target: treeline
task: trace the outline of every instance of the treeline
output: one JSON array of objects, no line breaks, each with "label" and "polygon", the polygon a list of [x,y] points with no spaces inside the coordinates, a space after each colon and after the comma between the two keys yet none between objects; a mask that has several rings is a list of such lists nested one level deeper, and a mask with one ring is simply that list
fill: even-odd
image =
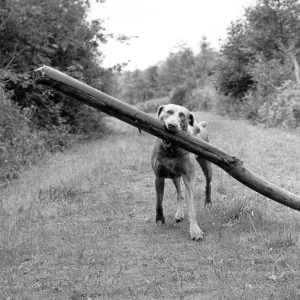
[{"label": "treeline", "polygon": [[[43,65],[49,65],[62,71],[100,90],[110,93],[112,78],[114,72],[123,66],[118,65],[110,69],[101,68],[101,45],[114,36],[106,32],[101,19],[88,22],[87,18],[90,7],[90,2],[86,0],[53,0],[49,1],[41,0],[0,0],[0,181],[8,180],[15,176],[23,165],[34,161],[39,157],[50,151],[62,150],[78,137],[98,135],[105,130],[102,114],[51,90],[34,84],[31,75],[31,71]],[[121,42],[128,39],[126,36],[114,37]]]},{"label": "treeline", "polygon": [[[174,102],[182,101],[193,108],[202,109],[212,109],[217,112],[239,118],[245,118],[257,123],[263,123],[269,126],[281,126],[289,128],[296,128],[300,126],[299,58],[300,54],[300,0],[258,0],[255,6],[247,8],[241,18],[230,25],[227,32],[227,38],[218,52],[214,51],[205,39],[201,41],[199,54],[194,54],[188,47],[181,47],[178,52],[170,54],[166,60],[143,71],[138,70],[122,74],[118,79],[118,90],[114,90],[119,97],[132,103],[144,101],[150,98],[155,98],[169,95]],[[176,97],[181,92],[185,97]]]},{"label": "treeline", "polygon": [[[205,86],[211,81],[216,71],[219,54],[209,44],[204,36],[199,44],[199,53],[194,54],[192,50],[184,44],[177,47],[176,51],[170,53],[166,60],[159,63],[144,70],[136,70],[132,72],[127,71],[118,75],[116,79],[117,83],[114,92],[116,96],[132,104],[140,102],[144,102],[150,99],[169,96],[172,91],[177,93],[180,96],[185,96],[186,93]],[[191,100],[191,97],[186,97],[187,101]]]},{"label": "treeline", "polygon": [[220,92],[231,96],[222,106],[222,110],[230,114],[243,117],[272,126],[282,126],[290,128],[300,127],[300,116],[299,67],[298,63],[300,52],[300,2],[296,0],[259,0],[253,8],[246,9],[244,17],[232,24],[228,30],[228,39],[221,49],[221,57],[216,78],[216,87]]}]

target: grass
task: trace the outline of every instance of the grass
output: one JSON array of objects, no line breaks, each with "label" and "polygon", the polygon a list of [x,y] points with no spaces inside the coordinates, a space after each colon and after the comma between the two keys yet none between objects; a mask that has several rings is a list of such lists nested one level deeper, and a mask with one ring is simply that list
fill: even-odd
[{"label": "grass", "polygon": [[[115,133],[102,140],[80,145],[65,153],[61,153],[49,158],[45,164],[31,169],[18,180],[1,192],[0,213],[0,281],[2,299],[216,299],[296,299],[300,298],[299,213],[265,198],[243,186],[215,166],[212,190],[213,208],[209,210],[204,208],[204,180],[200,171],[197,177],[196,205],[198,223],[206,235],[202,242],[190,241],[187,219],[181,225],[174,222],[176,193],[171,181],[167,182],[164,202],[166,221],[166,226],[155,226],[155,202],[154,181],[149,158],[154,138],[144,133],[140,135],[137,130],[119,122],[110,121]],[[209,114],[197,114],[197,120],[207,120],[212,144],[243,160],[246,167],[272,182],[296,194],[300,194],[300,170],[299,136],[277,130],[253,127],[242,121],[232,121]]]}]

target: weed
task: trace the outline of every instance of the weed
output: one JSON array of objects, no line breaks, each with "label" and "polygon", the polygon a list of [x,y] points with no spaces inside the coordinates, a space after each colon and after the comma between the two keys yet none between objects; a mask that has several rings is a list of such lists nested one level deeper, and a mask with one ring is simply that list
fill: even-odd
[{"label": "weed", "polygon": [[223,223],[226,224],[231,224],[245,217],[256,217],[260,216],[260,215],[259,211],[255,208],[249,207],[249,206],[245,198],[236,198],[238,199],[234,199],[233,203],[228,207],[225,209],[223,217]]},{"label": "weed", "polygon": [[77,201],[80,201],[84,195],[92,193],[92,192],[87,190],[83,190],[80,188],[73,186],[67,186],[62,183],[61,185],[55,186],[51,186],[51,185],[45,189],[41,189],[39,192],[39,196],[38,197],[41,202],[49,203],[54,202],[62,202],[73,203]]}]

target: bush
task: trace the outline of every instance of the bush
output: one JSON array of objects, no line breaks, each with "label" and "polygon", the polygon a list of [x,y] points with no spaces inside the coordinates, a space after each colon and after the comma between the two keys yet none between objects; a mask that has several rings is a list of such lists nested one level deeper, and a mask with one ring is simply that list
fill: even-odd
[{"label": "bush", "polygon": [[232,118],[236,119],[240,118],[241,112],[241,106],[240,102],[229,96],[226,96],[222,94],[220,94],[216,92],[216,94],[212,102],[212,109],[211,107],[212,112],[222,116],[228,116]]},{"label": "bush", "polygon": [[107,127],[104,120],[105,114],[93,108],[84,105],[78,114],[78,133],[89,139],[94,138],[98,138],[104,135],[107,131]]},{"label": "bush", "polygon": [[269,126],[273,127],[277,126],[281,126],[285,128],[295,128],[300,127],[300,106],[299,102],[300,96],[300,92],[299,88],[295,82],[291,81],[287,81],[280,87],[276,88],[274,93],[266,97],[264,104],[261,107],[258,112],[260,120]]},{"label": "bush", "polygon": [[224,58],[219,61],[217,66],[217,70],[214,83],[216,88],[219,92],[224,94],[227,96],[231,96],[237,99],[241,99],[247,92],[247,91],[253,87],[254,82],[251,75],[249,72],[248,63],[245,58],[245,62],[239,61],[240,60],[235,61],[232,59],[228,59]]},{"label": "bush", "polygon": [[45,151],[42,141],[38,137],[31,133],[29,123],[30,122],[26,115],[26,112],[22,113],[19,107],[11,101],[0,87],[0,182],[6,181],[16,177],[21,167],[32,162]]},{"label": "bush", "polygon": [[[31,109],[22,109],[15,103],[10,98],[3,90],[0,85],[0,182],[6,182],[11,180],[17,178],[19,173],[22,168],[31,164],[35,163],[49,152],[53,152],[62,151],[67,148],[81,137],[81,134],[71,133],[71,126],[67,125],[64,119],[60,117],[58,125],[49,126],[41,130],[37,130],[32,126],[30,118],[35,111]],[[91,126],[91,132],[95,131],[97,126],[103,130],[103,117],[98,117],[90,118],[93,114],[89,113],[85,118],[87,124],[82,124],[80,131],[86,130],[88,125]],[[88,131],[86,135],[91,134]],[[94,114],[98,114],[95,110]],[[81,123],[84,118],[81,118]]]},{"label": "bush", "polygon": [[257,56],[255,62],[251,68],[250,72],[255,83],[255,87],[251,90],[243,97],[242,102],[242,116],[246,119],[254,121],[261,121],[261,117],[259,115],[260,108],[266,104],[266,103],[273,102],[277,87],[282,86],[284,82],[293,77],[293,69],[289,60],[283,61],[274,58],[269,60],[261,56]]},{"label": "bush", "polygon": [[299,126],[299,109],[296,100],[299,96],[297,88],[293,81],[289,81],[290,78],[294,78],[293,68],[289,60],[283,61],[274,58],[269,60],[261,56],[257,56],[255,61],[249,69],[249,71],[255,84],[242,98],[222,97],[217,100],[216,112],[222,115],[228,115],[234,118],[241,118],[253,121],[254,123],[260,122],[264,123],[268,126],[282,126],[288,128],[295,128]]},{"label": "bush", "polygon": [[200,89],[197,89],[193,92],[192,96],[188,102],[185,106],[191,111],[196,110],[205,111],[212,110],[213,107],[215,102],[216,97],[218,97],[216,90],[209,85],[207,85]]},{"label": "bush", "polygon": [[293,77],[293,67],[288,59],[282,62],[278,59],[274,59],[268,60],[265,57],[257,56],[255,62],[251,68],[250,72],[255,83],[255,92],[258,97],[264,97],[276,91],[276,87],[283,85],[283,83]]},{"label": "bush", "polygon": [[138,103],[134,106],[137,106],[135,107],[147,113],[156,113],[158,109],[161,105],[169,104],[170,103],[170,99],[168,97],[164,97],[162,98],[158,98],[146,101],[147,102],[142,102]]}]

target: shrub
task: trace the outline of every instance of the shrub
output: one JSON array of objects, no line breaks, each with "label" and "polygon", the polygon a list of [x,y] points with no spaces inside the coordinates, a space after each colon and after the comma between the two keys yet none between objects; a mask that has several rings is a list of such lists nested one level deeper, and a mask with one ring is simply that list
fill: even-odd
[{"label": "shrub", "polygon": [[39,140],[38,137],[31,133],[29,123],[30,122],[26,115],[26,112],[22,113],[19,107],[11,101],[0,86],[0,181],[6,181],[11,179],[17,177],[18,172],[23,165],[31,163],[40,155],[44,152],[44,147],[42,141]]},{"label": "shrub", "polygon": [[265,57],[257,56],[255,62],[251,68],[250,72],[255,83],[255,92],[258,97],[264,97],[276,91],[276,87],[280,86],[286,81],[293,77],[293,67],[288,59],[282,62],[278,59],[274,59],[268,60]]},{"label": "shrub", "polygon": [[134,106],[137,106],[135,107],[147,113],[156,113],[158,108],[162,105],[170,103],[170,99],[168,97],[164,97],[162,98],[158,98],[146,101],[147,102],[142,102],[138,103]]},{"label": "shrub", "polygon": [[78,113],[78,133],[90,139],[91,138],[98,138],[104,135],[107,131],[107,127],[104,120],[105,114],[93,108],[87,106],[83,106],[81,110]]},{"label": "shrub", "polygon": [[212,108],[212,112],[222,116],[229,116],[232,118],[237,119],[240,117],[241,113],[241,106],[240,102],[229,96],[226,96],[222,94],[216,93],[216,95],[213,99]]},{"label": "shrub", "polygon": [[300,110],[296,100],[300,96],[295,84],[289,79],[294,77],[293,68],[289,60],[283,61],[275,58],[268,60],[261,56],[257,56],[255,62],[247,69],[251,75],[255,85],[240,99],[232,97],[218,97],[215,112],[235,118],[242,118],[256,122],[260,122],[264,123],[268,126],[281,126],[289,128],[295,128],[299,126],[299,118]]},{"label": "shrub", "polygon": [[209,85],[207,85],[200,89],[199,88],[194,91],[192,96],[186,105],[187,108],[192,111],[193,110],[207,111],[212,109],[214,105],[216,97],[218,97],[216,90]]},{"label": "shrub", "polygon": [[265,102],[258,111],[261,122],[265,123],[269,126],[273,127],[277,126],[281,126],[285,128],[295,128],[300,127],[300,106],[299,102],[300,96],[300,92],[299,88],[295,82],[291,81],[287,81],[280,87],[276,88],[274,93],[265,98]]},{"label": "shrub", "polygon": [[[10,98],[3,90],[0,85],[0,182],[6,182],[18,177],[19,172],[23,167],[36,162],[44,156],[48,152],[62,151],[68,147],[77,140],[80,136],[79,134],[71,133],[71,126],[66,124],[63,118],[59,118],[59,124],[50,126],[42,130],[33,129],[30,118],[35,111],[31,109],[22,109],[15,103]],[[88,121],[90,125],[94,123],[90,118]],[[87,126],[81,125],[85,128]],[[102,123],[102,117],[100,119]]]}]

